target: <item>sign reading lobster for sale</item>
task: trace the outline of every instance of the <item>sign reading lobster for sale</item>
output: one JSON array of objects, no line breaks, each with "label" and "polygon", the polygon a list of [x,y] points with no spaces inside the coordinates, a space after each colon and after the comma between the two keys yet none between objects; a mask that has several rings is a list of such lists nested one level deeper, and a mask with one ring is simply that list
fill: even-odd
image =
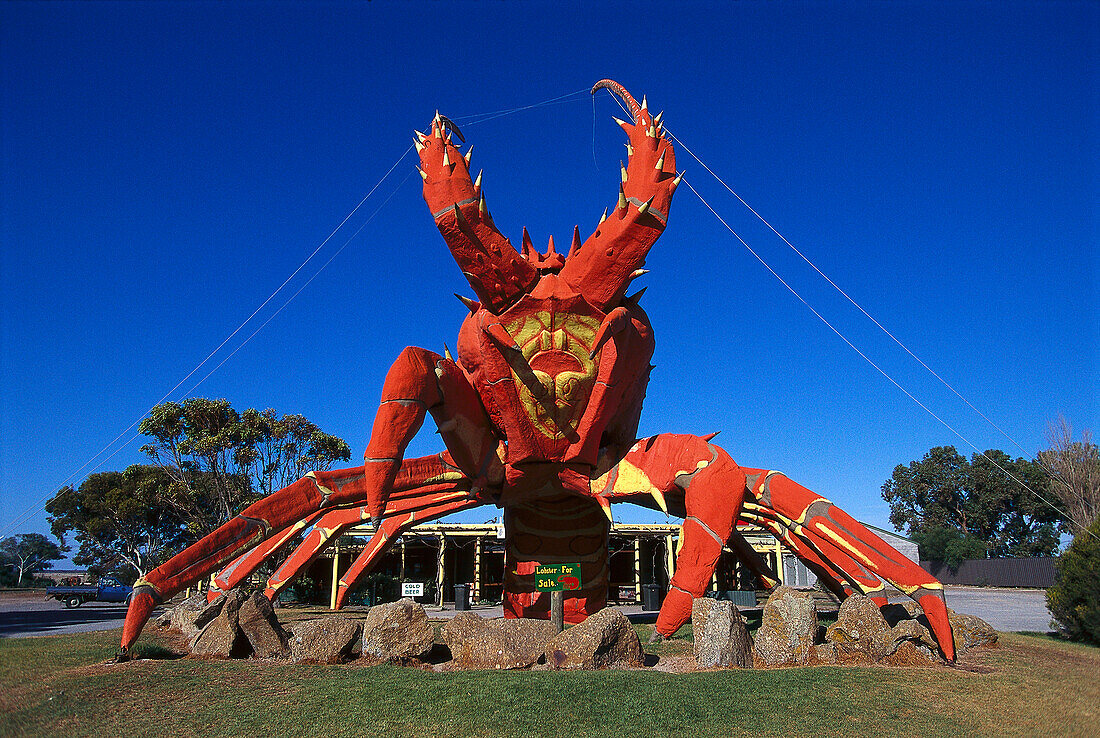
[{"label": "sign reading lobster for sale", "polygon": [[579,589],[581,585],[581,565],[577,563],[564,563],[566,564],[537,565],[534,572],[536,591],[542,591],[547,592],[572,590]]}]

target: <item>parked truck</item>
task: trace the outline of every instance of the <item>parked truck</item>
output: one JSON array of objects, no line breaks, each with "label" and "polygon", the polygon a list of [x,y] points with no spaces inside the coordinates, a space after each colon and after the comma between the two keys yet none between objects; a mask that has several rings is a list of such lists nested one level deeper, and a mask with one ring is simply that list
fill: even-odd
[{"label": "parked truck", "polygon": [[46,599],[56,599],[62,602],[65,608],[75,608],[86,602],[112,602],[129,604],[133,587],[121,584],[118,580],[111,577],[105,577],[95,585],[57,586],[50,586],[46,588]]}]

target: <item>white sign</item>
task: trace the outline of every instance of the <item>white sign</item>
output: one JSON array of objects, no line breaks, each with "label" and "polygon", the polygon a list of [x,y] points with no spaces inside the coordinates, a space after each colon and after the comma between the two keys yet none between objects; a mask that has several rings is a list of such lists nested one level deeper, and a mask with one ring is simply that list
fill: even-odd
[{"label": "white sign", "polygon": [[421,582],[402,582],[402,597],[422,597],[424,594],[424,584]]}]

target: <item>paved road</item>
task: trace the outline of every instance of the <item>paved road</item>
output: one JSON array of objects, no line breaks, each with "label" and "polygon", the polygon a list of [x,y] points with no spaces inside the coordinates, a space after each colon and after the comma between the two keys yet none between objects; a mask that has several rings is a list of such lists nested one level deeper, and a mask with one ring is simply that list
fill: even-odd
[{"label": "paved road", "polygon": [[[118,604],[87,603],[76,609],[65,609],[57,600],[43,601],[40,596],[0,594],[0,638],[65,634],[122,628],[126,607]],[[1007,589],[948,586],[945,591],[948,605],[959,612],[977,615],[1001,631],[1032,631],[1045,632],[1050,630],[1050,614],[1046,607],[1045,592],[1041,590]],[[624,608],[633,619],[643,620],[655,617],[656,613],[643,613],[639,605]],[[475,608],[482,617],[499,617],[503,615],[502,608]],[[454,617],[453,607],[442,611],[429,610],[430,617]]]},{"label": "paved road", "polygon": [[1051,615],[1047,607],[1045,590],[1029,589],[985,588],[957,586],[952,585],[945,588],[947,605],[958,612],[976,615],[1000,631],[1026,631],[1047,632],[1051,630]]},{"label": "paved road", "polygon": [[122,604],[108,603],[87,603],[75,609],[65,609],[61,603],[55,600],[44,601],[41,597],[16,596],[2,596],[0,600],[0,638],[65,634],[122,628],[127,606]]}]

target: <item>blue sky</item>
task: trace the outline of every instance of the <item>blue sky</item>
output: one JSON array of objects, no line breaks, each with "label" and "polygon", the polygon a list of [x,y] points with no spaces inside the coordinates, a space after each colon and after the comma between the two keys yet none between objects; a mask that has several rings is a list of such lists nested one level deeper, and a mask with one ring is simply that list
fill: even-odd
[{"label": "blue sky", "polygon": [[[1043,448],[1043,427],[1061,412],[1078,428],[1100,429],[1097,217],[1098,7],[1095,3],[373,3],[349,4],[5,4],[0,7],[2,86],[2,400],[0,424],[0,528],[7,529],[141,415],[215,348],[291,274],[399,158],[437,109],[463,124],[494,219],[515,244],[525,224],[541,248],[550,234],[566,244],[575,223],[586,237],[616,194],[623,139],[610,96],[582,93],[603,76],[615,79],[665,113],[667,127],[807,256],[1029,452]],[[879,487],[893,469],[944,443],[970,450],[843,343],[756,261],[685,187],[641,281],[658,342],[641,432],[712,432],[745,465],[780,469],[872,524],[889,527]],[[256,318],[171,397],[178,399],[312,277],[314,281],[192,393],[307,416],[363,453],[386,370],[404,345],[451,346],[465,310],[450,294],[469,291],[426,211],[408,155],[348,223]],[[866,320],[681,150],[677,162],[705,198],[807,301],[903,386],[978,446],[1020,453]],[[137,440],[76,476],[143,461]],[[5,534],[48,528],[41,511]],[[437,451],[438,437],[426,431],[409,453]],[[559,101],[495,118],[482,115],[554,99]],[[616,508],[619,518],[642,521],[649,514]],[[482,508],[464,518],[484,521],[497,512]],[[341,252],[336,252],[377,208],[377,214]]]}]

